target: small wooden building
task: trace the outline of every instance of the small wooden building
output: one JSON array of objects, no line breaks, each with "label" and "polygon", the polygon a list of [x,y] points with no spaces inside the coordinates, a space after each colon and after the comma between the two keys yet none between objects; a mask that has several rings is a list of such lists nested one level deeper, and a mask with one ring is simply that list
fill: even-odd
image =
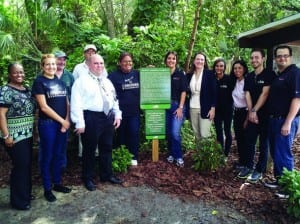
[{"label": "small wooden building", "polygon": [[286,44],[290,45],[293,49],[293,54],[294,62],[300,62],[300,13],[287,17],[283,19],[265,25],[246,32],[242,33],[238,35],[238,39],[239,47],[244,48],[260,48],[267,49],[267,68],[272,69],[273,67],[273,50],[274,46],[281,44]]}]

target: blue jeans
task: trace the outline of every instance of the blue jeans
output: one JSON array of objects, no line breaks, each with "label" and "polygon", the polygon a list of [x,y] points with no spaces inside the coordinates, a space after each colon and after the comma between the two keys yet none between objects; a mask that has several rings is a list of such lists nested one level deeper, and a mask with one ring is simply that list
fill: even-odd
[{"label": "blue jeans", "polygon": [[[67,141],[66,141],[64,146],[62,147],[61,158],[61,168],[64,169],[67,167]],[[42,157],[42,153],[40,153],[41,149],[39,144],[39,148],[38,151],[39,149],[38,160],[39,164],[40,164]],[[67,140],[69,135],[69,131],[68,129],[66,133],[67,134],[67,138],[66,136]]]},{"label": "blue jeans", "polygon": [[[181,127],[184,121],[184,116],[180,119],[175,116],[174,112],[178,109],[179,105],[177,102],[172,102],[171,107],[170,109],[166,110],[166,134],[168,142],[168,148],[170,151],[170,155],[174,157],[176,159],[182,158],[181,136]],[[184,106],[182,113],[185,114],[185,108]]]},{"label": "blue jeans", "polygon": [[291,127],[290,134],[284,137],[281,133],[281,128],[285,120],[285,118],[270,118],[269,121],[269,131],[270,149],[270,153],[273,159],[274,165],[274,176],[277,178],[281,176],[282,176],[283,170],[284,167],[291,171],[294,167],[294,160],[292,151],[292,147],[293,141],[297,132],[299,123],[299,117],[296,117],[292,122]]},{"label": "blue jeans", "polygon": [[129,117],[123,117],[121,123],[120,127],[117,130],[117,148],[121,145],[125,145],[128,149],[131,154],[133,154],[133,159],[136,160],[138,159],[139,144],[139,140],[140,116],[138,113],[138,115]]},{"label": "blue jeans", "polygon": [[44,190],[51,190],[52,183],[57,184],[61,184],[61,156],[65,146],[66,146],[67,136],[67,132],[63,133],[60,131],[61,125],[57,122],[50,119],[39,119],[38,126],[39,133],[40,139],[40,154],[41,152],[40,161],[40,166],[43,184]]}]

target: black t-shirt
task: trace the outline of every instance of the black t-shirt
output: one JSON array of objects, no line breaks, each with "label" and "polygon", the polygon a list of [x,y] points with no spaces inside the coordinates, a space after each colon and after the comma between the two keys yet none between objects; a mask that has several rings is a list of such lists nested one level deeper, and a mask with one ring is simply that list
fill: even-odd
[{"label": "black t-shirt", "polygon": [[[252,104],[254,107],[258,100],[260,95],[261,95],[262,91],[265,86],[270,86],[272,82],[276,76],[274,72],[264,69],[260,74],[256,75],[254,71],[253,71],[246,76],[245,79],[244,91],[248,91],[250,94],[252,102]],[[266,106],[266,102],[260,110],[261,111],[265,110]]]},{"label": "black t-shirt", "polygon": [[180,103],[181,94],[182,92],[186,92],[188,89],[188,85],[187,80],[185,75],[182,71],[177,68],[176,68],[174,72],[171,76],[171,100],[176,101],[179,103]]},{"label": "black t-shirt", "polygon": [[[59,80],[55,75],[53,79],[50,79],[42,75],[37,77],[34,81],[32,88],[32,94],[33,96],[38,95],[45,95],[46,101],[48,106],[54,110],[57,114],[63,118],[65,118],[67,114],[67,92],[66,87],[63,81]],[[39,117],[42,119],[52,119],[47,115],[40,110],[39,111]]]},{"label": "black t-shirt", "polygon": [[233,99],[232,98],[232,93],[234,86],[234,82],[230,76],[225,74],[224,74],[222,78],[221,79],[217,79],[217,97],[216,110],[221,111],[225,111],[232,110]]}]

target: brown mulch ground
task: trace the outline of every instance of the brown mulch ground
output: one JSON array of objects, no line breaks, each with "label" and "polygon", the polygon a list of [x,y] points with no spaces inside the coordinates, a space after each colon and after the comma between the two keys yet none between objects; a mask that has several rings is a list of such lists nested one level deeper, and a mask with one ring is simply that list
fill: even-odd
[{"label": "brown mulch ground", "polygon": [[[233,164],[237,159],[234,146],[233,150],[226,165],[214,172],[204,173],[198,173],[192,169],[192,161],[190,153],[186,153],[184,157],[185,163],[185,168],[179,168],[173,164],[166,163],[166,153],[161,153],[159,162],[152,162],[151,157],[151,152],[146,152],[140,153],[140,158],[138,167],[130,167],[127,173],[118,175],[124,180],[123,187],[146,185],[161,191],[172,195],[181,197],[183,199],[202,200],[208,202],[221,203],[237,210],[248,217],[252,220],[265,220],[266,223],[294,223],[297,221],[286,213],[286,202],[275,197],[273,192],[263,186],[261,182],[256,184],[245,184],[243,180],[236,178],[237,173],[233,169]],[[80,162],[76,156],[77,152],[69,150],[69,159],[68,168],[64,176],[64,184],[69,185],[82,185],[80,176],[81,172]],[[10,161],[4,150],[0,149],[0,187],[7,187],[9,178]],[[41,186],[41,181],[36,163],[37,159],[36,152],[34,156],[33,179],[33,183]],[[299,158],[300,152],[300,136],[295,143],[294,151],[296,160],[295,163],[298,169],[300,166]],[[270,163],[269,170],[265,177],[272,178],[272,168]]]}]

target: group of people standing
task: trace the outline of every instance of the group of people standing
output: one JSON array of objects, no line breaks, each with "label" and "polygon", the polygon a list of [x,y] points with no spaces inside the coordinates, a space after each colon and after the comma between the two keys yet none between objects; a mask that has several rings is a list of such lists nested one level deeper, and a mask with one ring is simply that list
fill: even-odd
[{"label": "group of people standing", "polygon": [[[249,73],[247,63],[241,59],[234,62],[229,76],[224,75],[226,65],[223,59],[216,60],[213,66],[217,79],[217,103],[215,119],[215,124],[217,139],[221,144],[224,149],[225,156],[229,156],[228,155],[232,141],[231,130],[231,122],[233,114],[233,125],[239,158],[239,160],[235,167],[238,171],[237,177],[243,179],[247,179],[248,182],[255,183],[262,179],[263,175],[266,171],[269,151],[273,161],[274,173],[275,181],[264,181],[265,187],[275,188],[279,187],[278,180],[282,176],[284,167],[291,171],[294,167],[294,161],[292,149],[293,141],[296,135],[299,123],[300,107],[300,69],[294,64],[292,64],[292,48],[286,45],[279,45],[274,50],[274,54],[275,62],[277,67],[276,71],[269,71],[264,68],[265,56],[265,52],[261,49],[252,49],[250,57],[250,61],[253,71]],[[280,197],[286,197],[285,193],[280,191],[275,194]],[[258,144],[259,154],[255,163],[256,146]],[[223,130],[226,138],[224,143]]]},{"label": "group of people standing", "polygon": [[[116,146],[125,145],[133,155],[132,166],[138,165],[140,117],[140,82],[139,71],[133,68],[133,56],[127,52],[122,53],[119,58],[117,70],[108,74],[105,68],[103,57],[97,53],[96,45],[90,44],[84,47],[85,61],[74,68],[73,74],[65,69],[67,55],[62,51],[43,55],[41,61],[42,72],[35,79],[31,90],[23,85],[25,74],[21,64],[13,63],[8,66],[8,83],[0,88],[0,129],[5,148],[11,158],[13,167],[10,180],[10,203],[13,208],[24,210],[30,209],[30,202],[34,197],[31,192],[31,168],[34,118],[37,107],[38,111],[39,163],[46,201],[53,202],[56,198],[52,191],[68,193],[72,190],[62,184],[62,173],[67,165],[66,147],[71,121],[75,124],[74,132],[80,136],[82,147],[82,177],[86,190],[95,191],[94,175],[96,148],[99,156],[99,181],[121,184],[122,180],[114,176],[112,170],[112,152],[114,137],[116,137]],[[298,129],[300,86],[300,70],[291,62],[292,52],[290,46],[279,46],[273,51],[279,74],[264,69],[265,53],[260,49],[255,49],[251,52],[250,63],[255,71],[248,73],[247,63],[240,59],[233,63],[230,76],[225,74],[226,64],[223,59],[214,60],[213,70],[209,70],[206,55],[201,52],[196,53],[192,61],[190,71],[186,74],[178,68],[178,54],[172,50],[165,55],[165,65],[170,69],[171,81],[171,108],[166,110],[166,134],[168,142],[169,155],[166,160],[180,167],[184,167],[180,130],[185,118],[189,118],[196,138],[199,140],[210,136],[212,123],[214,121],[218,141],[224,149],[225,157],[229,155],[232,142],[231,129],[232,119],[240,162],[235,166],[239,170],[238,177],[256,183],[266,171],[269,144],[274,163],[274,173],[277,182],[265,184],[273,187],[278,185],[278,179],[282,174],[283,168],[293,169],[292,143]],[[256,142],[259,135],[259,161],[254,165]]]},{"label": "group of people standing", "polygon": [[[271,154],[274,165],[274,181],[263,181],[266,187],[279,188],[278,180],[282,176],[284,167],[291,171],[294,167],[294,161],[292,147],[299,125],[300,105],[300,69],[292,61],[292,48],[286,45],[279,45],[274,50],[275,63],[277,67],[276,71],[267,70],[264,66],[266,59],[264,49],[252,49],[250,56],[250,61],[253,71],[249,72],[247,64],[244,60],[237,60],[233,62],[229,76],[225,74],[226,68],[226,62],[221,57],[215,60],[211,70],[209,70],[206,55],[201,52],[196,53],[192,61],[190,70],[186,75],[177,68],[178,58],[176,52],[168,52],[165,58],[165,65],[170,68],[171,80],[171,108],[166,111],[166,123],[168,146],[170,153],[167,160],[172,163],[176,160],[176,165],[183,167],[184,163],[181,146],[180,129],[185,118],[189,118],[197,140],[211,136],[211,127],[213,121],[217,140],[223,149],[226,161],[230,152],[232,141],[232,121],[238,152],[238,162],[233,166],[238,172],[237,177],[252,183],[256,183],[263,178],[263,174],[267,171],[268,154]],[[285,197],[284,192],[279,191],[276,196]],[[256,162],[256,148],[258,144],[259,154]]]}]

